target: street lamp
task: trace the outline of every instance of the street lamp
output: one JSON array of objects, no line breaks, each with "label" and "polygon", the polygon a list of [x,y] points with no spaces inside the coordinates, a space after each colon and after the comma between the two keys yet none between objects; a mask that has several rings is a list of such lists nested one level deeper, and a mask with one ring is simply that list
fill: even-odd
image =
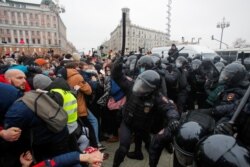
[{"label": "street lamp", "polygon": [[191,43],[192,45],[195,39],[193,36],[191,39]]},{"label": "street lamp", "polygon": [[58,40],[59,50],[61,53],[61,40],[60,25],[60,15],[58,14],[63,13],[65,13],[65,8],[63,6],[59,6],[59,0],[56,0],[56,4],[54,3],[50,3],[49,6],[50,10],[56,14],[57,18],[57,22],[58,26],[57,25],[58,31],[57,29],[58,33]]},{"label": "street lamp", "polygon": [[199,37],[198,40],[197,44],[198,43],[199,44],[201,39],[203,38]]},{"label": "street lamp", "polygon": [[230,26],[230,23],[225,21],[225,17],[224,16],[222,22],[217,23],[217,28],[221,28],[222,29],[221,34],[220,47],[221,50],[221,47],[223,35],[224,28],[226,28]]}]

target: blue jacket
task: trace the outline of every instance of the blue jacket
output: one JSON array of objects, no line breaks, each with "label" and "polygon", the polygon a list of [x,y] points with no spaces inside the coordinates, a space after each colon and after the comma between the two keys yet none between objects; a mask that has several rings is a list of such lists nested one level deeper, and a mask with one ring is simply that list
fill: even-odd
[{"label": "blue jacket", "polygon": [[9,84],[5,84],[0,82],[0,127],[3,123],[4,116],[7,111],[7,110],[16,100],[22,96],[22,91]]},{"label": "blue jacket", "polygon": [[16,127],[20,127],[18,128],[22,129],[22,134],[30,134],[30,129],[33,129],[34,139],[33,144],[36,145],[41,145],[45,144],[52,145],[60,142],[65,139],[68,135],[68,131],[66,127],[62,131],[58,133],[54,133],[49,130],[46,125],[44,121],[40,118],[30,109],[21,101],[16,101],[8,110],[5,116],[4,125],[5,128]]}]

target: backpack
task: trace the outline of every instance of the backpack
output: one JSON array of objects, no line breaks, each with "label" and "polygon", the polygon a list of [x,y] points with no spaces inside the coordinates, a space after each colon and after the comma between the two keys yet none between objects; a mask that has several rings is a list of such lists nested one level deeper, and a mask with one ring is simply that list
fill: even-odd
[{"label": "backpack", "polygon": [[27,106],[29,108],[39,117],[46,123],[48,129],[55,133],[59,132],[63,130],[67,124],[67,114],[60,105],[56,103],[53,99],[44,92],[41,92],[32,90],[24,94],[24,95],[21,99]]}]

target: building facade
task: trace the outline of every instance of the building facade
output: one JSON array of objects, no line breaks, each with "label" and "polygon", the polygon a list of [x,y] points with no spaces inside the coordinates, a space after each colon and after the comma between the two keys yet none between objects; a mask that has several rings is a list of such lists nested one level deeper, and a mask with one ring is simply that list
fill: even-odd
[{"label": "building facade", "polygon": [[70,51],[75,51],[75,47],[67,41],[66,32],[66,27],[60,17],[60,13],[64,12],[64,9],[61,8],[51,0],[0,0],[0,55],[17,51],[23,52],[27,54],[31,54],[35,52],[38,54],[42,54],[46,53],[51,47],[54,51],[54,53],[64,53]]},{"label": "building facade", "polygon": [[[126,52],[133,51],[139,51],[139,48],[144,48],[145,51],[149,51],[154,47],[162,46],[166,46],[170,41],[169,42],[169,37],[166,33],[139,26],[131,23],[130,16],[129,18],[130,12],[129,14],[130,10],[129,8],[122,8],[122,12],[126,12],[126,45],[125,43]],[[107,46],[108,44],[108,49],[115,51],[117,51],[121,50],[122,44],[122,19],[120,23],[120,24],[116,27],[114,31],[111,32],[111,36],[109,40],[104,42],[103,45]]]}]

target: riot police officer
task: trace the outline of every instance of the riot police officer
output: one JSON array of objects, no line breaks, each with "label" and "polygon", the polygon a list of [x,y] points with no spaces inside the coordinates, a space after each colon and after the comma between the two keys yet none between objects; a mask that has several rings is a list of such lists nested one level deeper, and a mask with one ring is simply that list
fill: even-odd
[{"label": "riot police officer", "polygon": [[170,49],[168,53],[169,57],[168,56],[168,60],[170,63],[174,63],[177,58],[179,55],[178,50],[175,44],[172,44]]},{"label": "riot police officer", "polygon": [[119,85],[125,93],[127,97],[127,101],[123,109],[123,120],[120,127],[120,145],[115,154],[113,165],[113,167],[118,167],[123,161],[129,149],[130,145],[130,137],[133,132],[139,133],[143,136],[144,134],[148,134],[153,120],[154,116],[163,116],[168,120],[169,124],[168,125],[169,133],[175,129],[178,123],[179,115],[175,108],[174,104],[166,97],[160,94],[158,90],[160,83],[160,77],[158,73],[152,70],[148,70],[143,72],[139,75],[134,83],[126,79],[121,70],[122,68],[122,58],[118,58],[118,59],[114,64],[112,70],[112,77]]}]

